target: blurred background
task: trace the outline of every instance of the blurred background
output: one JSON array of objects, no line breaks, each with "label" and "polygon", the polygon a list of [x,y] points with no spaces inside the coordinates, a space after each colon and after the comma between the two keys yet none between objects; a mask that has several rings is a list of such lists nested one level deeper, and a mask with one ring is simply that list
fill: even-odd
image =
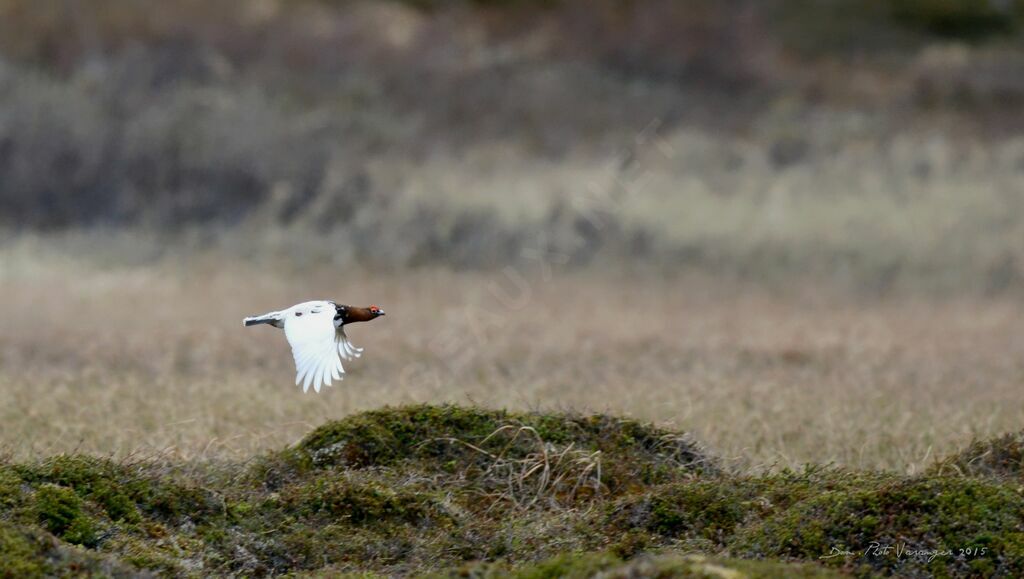
[{"label": "blurred background", "polygon": [[[910,470],[973,436],[1021,426],[1024,377],[1024,4],[1019,0],[132,0],[0,0],[0,316],[0,395],[10,452],[30,454],[74,448],[120,454],[146,450],[233,457],[292,440],[318,420],[381,404],[448,400],[523,407],[558,406],[629,414],[688,428],[730,456],[758,465],[816,460]],[[384,306],[390,315],[352,337],[368,350],[342,386],[319,398],[298,396],[282,335],[240,329],[240,317],[319,297]]]}]

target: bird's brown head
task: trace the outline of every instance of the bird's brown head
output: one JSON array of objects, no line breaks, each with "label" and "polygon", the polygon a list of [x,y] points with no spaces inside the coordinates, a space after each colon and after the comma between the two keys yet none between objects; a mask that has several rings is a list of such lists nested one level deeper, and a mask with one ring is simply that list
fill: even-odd
[{"label": "bird's brown head", "polygon": [[340,320],[342,324],[370,321],[386,314],[380,307],[373,305],[366,307],[362,307],[342,305],[337,305],[337,313],[336,320]]}]

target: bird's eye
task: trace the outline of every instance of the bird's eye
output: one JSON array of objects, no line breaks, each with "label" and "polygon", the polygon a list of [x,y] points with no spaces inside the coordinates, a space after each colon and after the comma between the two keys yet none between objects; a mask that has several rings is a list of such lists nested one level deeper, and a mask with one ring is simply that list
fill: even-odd
[{"label": "bird's eye", "polygon": [[302,312],[296,312],[295,316],[297,317],[301,317],[303,315]]}]

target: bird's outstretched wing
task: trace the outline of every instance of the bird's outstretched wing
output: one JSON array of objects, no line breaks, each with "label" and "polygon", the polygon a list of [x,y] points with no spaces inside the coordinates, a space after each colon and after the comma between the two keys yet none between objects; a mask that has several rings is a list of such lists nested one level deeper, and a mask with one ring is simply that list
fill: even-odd
[{"label": "bird's outstretched wing", "polygon": [[292,307],[287,313],[284,323],[286,337],[291,347],[297,370],[296,384],[302,383],[304,393],[311,385],[318,393],[323,385],[331,385],[333,380],[339,380],[343,378],[344,371],[336,342],[336,331],[333,319],[335,314],[334,306],[328,302],[311,302]]},{"label": "bird's outstretched wing", "polygon": [[344,360],[350,360],[361,357],[364,348],[354,346],[348,338],[344,330],[344,326],[338,326],[336,334],[336,338],[337,348],[340,355]]}]

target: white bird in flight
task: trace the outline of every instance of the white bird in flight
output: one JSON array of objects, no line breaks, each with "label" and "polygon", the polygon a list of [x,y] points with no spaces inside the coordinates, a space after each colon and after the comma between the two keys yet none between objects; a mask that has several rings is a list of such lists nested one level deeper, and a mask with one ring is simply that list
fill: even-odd
[{"label": "white bird in flight", "polygon": [[285,335],[291,347],[297,371],[296,384],[302,383],[304,393],[312,386],[317,393],[323,385],[332,386],[332,380],[343,380],[344,370],[341,361],[360,357],[364,349],[355,347],[346,336],[344,326],[349,323],[369,321],[386,314],[376,304],[365,308],[337,304],[332,301],[323,300],[300,303],[284,310],[272,312],[260,316],[246,317],[243,321],[244,326],[268,324],[285,330]]}]

